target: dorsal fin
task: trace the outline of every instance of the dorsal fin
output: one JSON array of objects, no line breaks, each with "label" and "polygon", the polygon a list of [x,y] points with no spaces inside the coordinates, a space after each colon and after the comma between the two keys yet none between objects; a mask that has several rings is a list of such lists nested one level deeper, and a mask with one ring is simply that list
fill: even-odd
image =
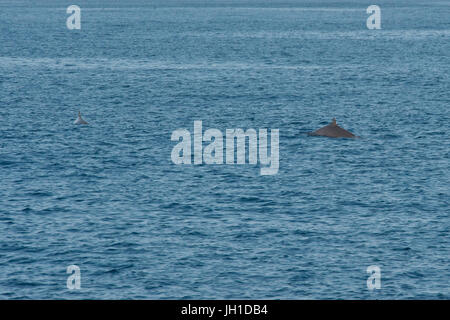
[{"label": "dorsal fin", "polygon": [[78,117],[77,118],[74,122],[74,124],[89,124],[82,118],[80,110],[78,113]]}]

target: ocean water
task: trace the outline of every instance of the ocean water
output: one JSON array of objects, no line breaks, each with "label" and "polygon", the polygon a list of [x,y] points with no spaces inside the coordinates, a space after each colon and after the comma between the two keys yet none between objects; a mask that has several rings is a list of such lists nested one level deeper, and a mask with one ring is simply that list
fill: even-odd
[{"label": "ocean water", "polygon": [[[366,29],[368,1],[263,1],[259,0],[227,1],[75,1],[81,8],[81,30],[66,29],[67,7],[74,3],[61,1],[0,1],[0,299],[450,299],[450,224],[449,211],[450,1],[381,1],[382,30]],[[193,131],[194,120],[203,120],[203,128],[280,129],[280,167],[277,175],[261,176],[259,165],[176,165],[171,162],[172,132],[180,127]],[[305,133],[329,123],[332,118],[362,139],[335,139],[308,137]],[[75,264],[81,269],[81,290],[68,290],[66,267]],[[381,268],[381,289],[368,291],[366,269],[373,264]],[[72,125],[80,109],[89,126]]]}]

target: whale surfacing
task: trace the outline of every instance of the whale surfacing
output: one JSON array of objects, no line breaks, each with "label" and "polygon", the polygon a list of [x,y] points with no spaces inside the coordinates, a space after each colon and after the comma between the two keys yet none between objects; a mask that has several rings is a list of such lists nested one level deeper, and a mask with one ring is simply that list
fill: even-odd
[{"label": "whale surfacing", "polygon": [[315,131],[308,133],[308,135],[313,136],[321,136],[333,138],[357,138],[357,136],[346,130],[337,125],[336,120],[337,119],[333,118],[331,123]]},{"label": "whale surfacing", "polygon": [[87,122],[83,119],[82,119],[80,110],[78,113],[78,117],[77,118],[74,122],[74,124],[78,125],[83,124],[88,124],[88,122]]}]

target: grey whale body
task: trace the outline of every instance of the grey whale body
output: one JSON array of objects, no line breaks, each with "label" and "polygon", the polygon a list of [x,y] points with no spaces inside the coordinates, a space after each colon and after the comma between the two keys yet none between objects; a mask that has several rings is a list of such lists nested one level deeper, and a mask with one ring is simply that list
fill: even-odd
[{"label": "grey whale body", "polygon": [[358,138],[357,136],[350,132],[344,129],[337,125],[336,120],[337,119],[333,118],[332,122],[329,124],[315,131],[311,132],[308,133],[309,136],[321,136],[333,138]]}]

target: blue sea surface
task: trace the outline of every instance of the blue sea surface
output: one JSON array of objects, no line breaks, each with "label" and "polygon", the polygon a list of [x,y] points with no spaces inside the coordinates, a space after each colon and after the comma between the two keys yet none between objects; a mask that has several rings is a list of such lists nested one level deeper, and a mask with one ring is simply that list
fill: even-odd
[{"label": "blue sea surface", "polygon": [[[307,0],[122,1],[76,0],[81,9],[81,30],[66,29],[67,7],[74,3],[56,0],[33,1],[0,0],[0,299],[450,299],[450,161],[450,1],[380,1],[382,30],[366,29],[368,1]],[[202,120],[204,129],[280,129],[280,167],[277,175],[262,176],[259,165],[174,165],[171,159],[173,130],[185,128],[192,132],[194,121]],[[308,132],[330,123],[332,118],[362,139],[334,139],[306,136]],[[74,264],[81,268],[81,290],[68,290],[66,267]],[[372,265],[381,267],[381,290],[368,290],[366,268]],[[79,109],[89,126],[72,125]]]}]

